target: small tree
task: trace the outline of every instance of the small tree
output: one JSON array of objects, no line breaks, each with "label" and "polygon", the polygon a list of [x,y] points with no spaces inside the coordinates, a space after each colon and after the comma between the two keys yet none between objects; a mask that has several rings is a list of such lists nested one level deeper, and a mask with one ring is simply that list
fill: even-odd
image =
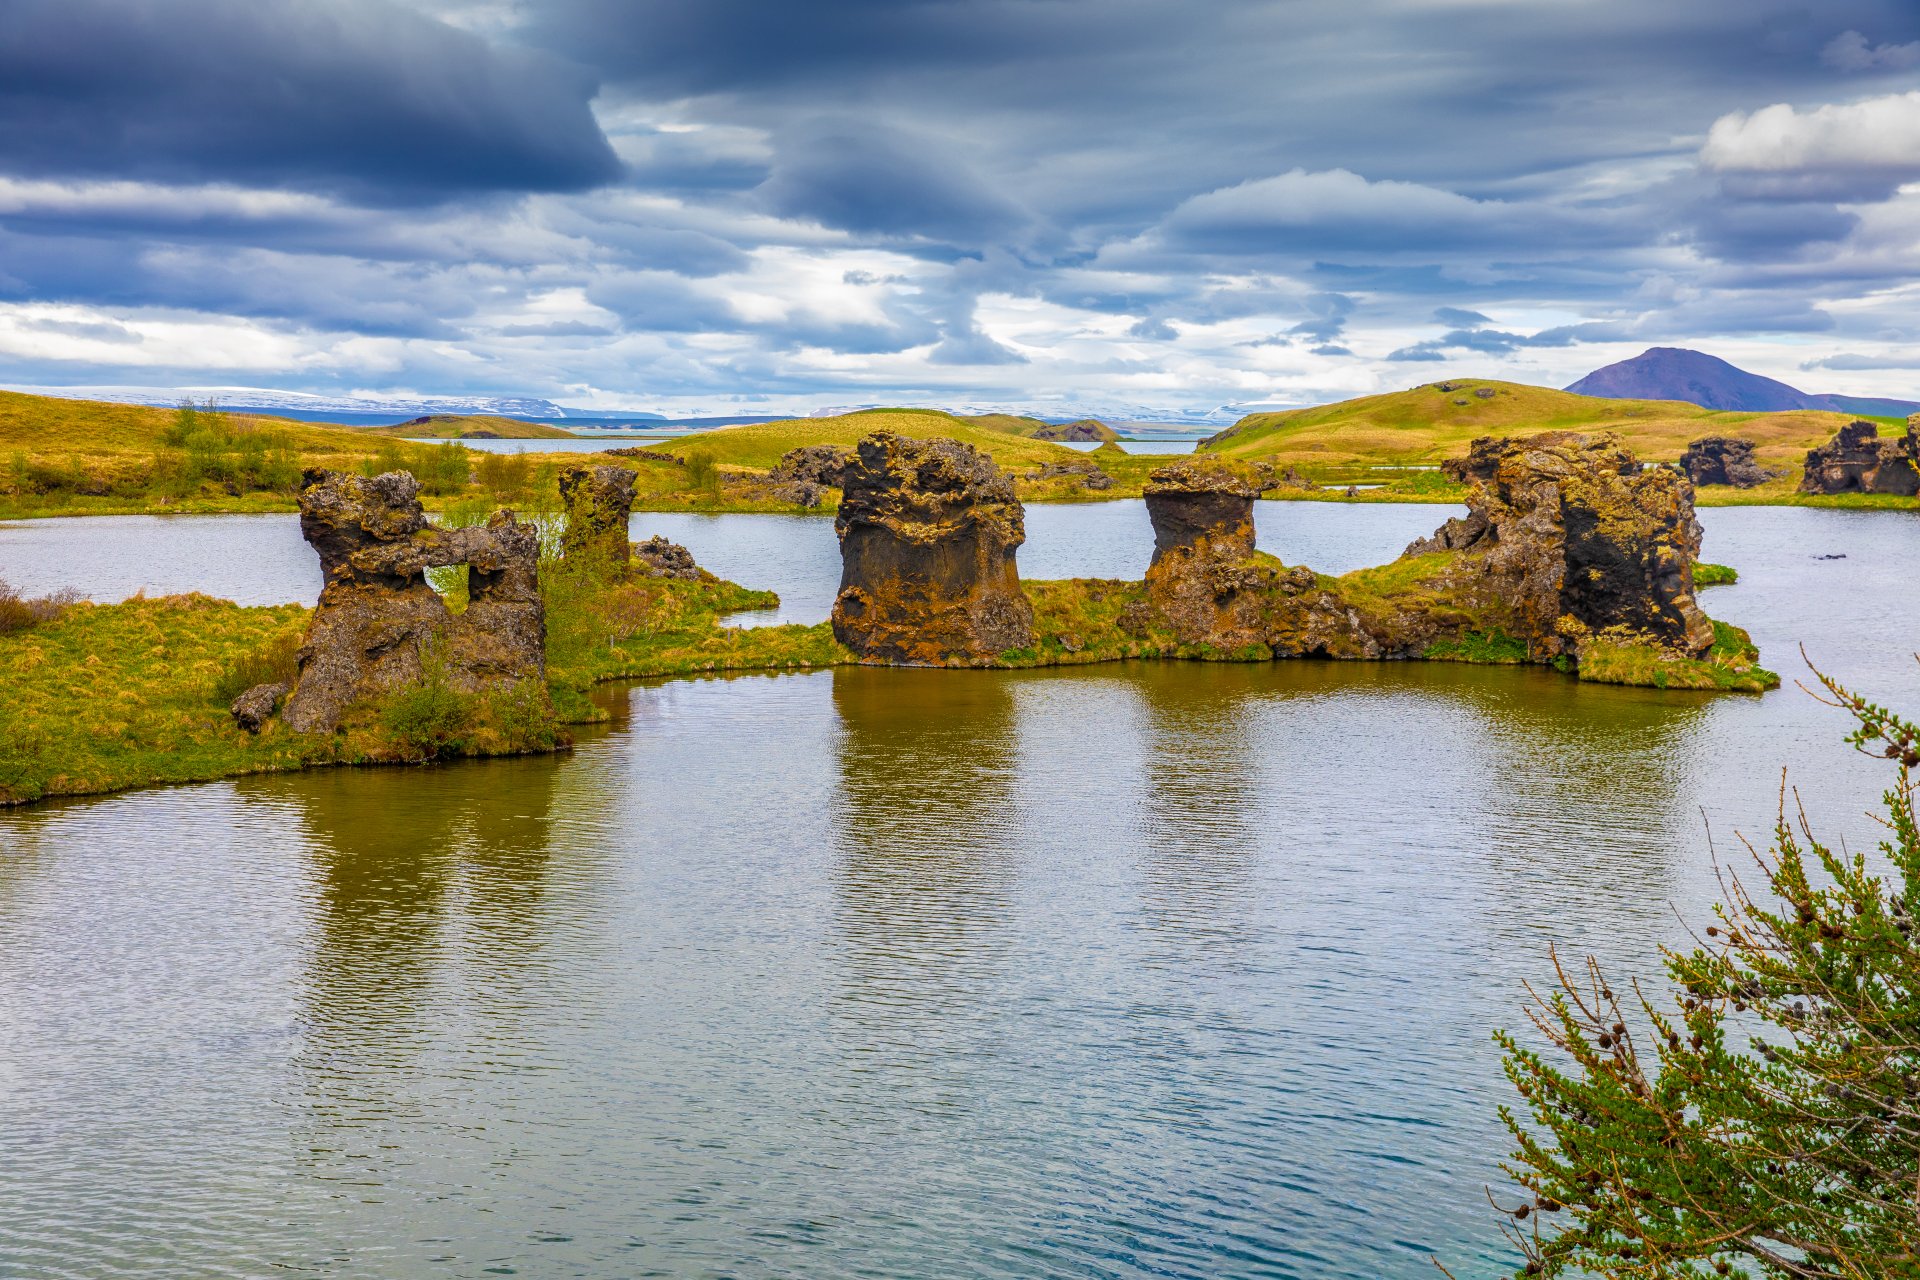
[{"label": "small tree", "polygon": [[1507,1231],[1526,1255],[1521,1276],[1699,1277],[1740,1274],[1815,1280],[1920,1277],[1920,956],[1914,936],[1920,912],[1920,835],[1915,818],[1915,770],[1920,767],[1920,731],[1821,675],[1821,684],[1859,723],[1849,742],[1894,764],[1897,777],[1885,797],[1883,864],[1820,844],[1802,815],[1789,822],[1784,800],[1771,851],[1751,851],[1768,892],[1755,897],[1735,874],[1724,877],[1728,900],[1693,951],[1666,953],[1672,1004],[1664,1009],[1635,986],[1630,999],[1614,989],[1593,960],[1569,973],[1555,956],[1556,984],[1527,1011],[1553,1049],[1539,1052],[1505,1031],[1495,1036],[1532,1124],[1504,1106],[1501,1112],[1518,1146],[1505,1169],[1530,1197],[1508,1211]]}]

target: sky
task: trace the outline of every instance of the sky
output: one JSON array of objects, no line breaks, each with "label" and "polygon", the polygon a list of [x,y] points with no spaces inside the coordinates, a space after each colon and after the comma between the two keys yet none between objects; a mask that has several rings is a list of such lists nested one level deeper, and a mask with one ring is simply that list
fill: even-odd
[{"label": "sky", "polygon": [[1463,375],[1558,385],[1652,345],[1694,346],[1808,390],[1920,398],[1920,3],[1896,0],[592,0],[0,0],[0,383],[15,386],[257,387],[338,395],[533,396],[600,411],[785,413],[856,404],[920,404],[1134,415],[1314,403]]}]

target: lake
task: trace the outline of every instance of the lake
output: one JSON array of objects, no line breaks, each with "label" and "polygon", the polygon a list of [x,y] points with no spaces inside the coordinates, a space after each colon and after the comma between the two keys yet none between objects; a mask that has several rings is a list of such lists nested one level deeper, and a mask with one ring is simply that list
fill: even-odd
[{"label": "lake", "polygon": [[[0,811],[0,1275],[412,1276],[1431,1277],[1434,1254],[1465,1280],[1508,1266],[1483,1195],[1506,1144],[1492,1109],[1508,1097],[1488,1031],[1517,1023],[1521,981],[1543,975],[1551,942],[1644,975],[1720,893],[1712,857],[1769,828],[1784,765],[1825,835],[1870,847],[1883,771],[1841,744],[1846,719],[1799,690],[1796,648],[1898,707],[1920,706],[1920,601],[1910,587],[1920,528],[1912,514],[1736,508],[1704,511],[1708,558],[1739,566],[1742,582],[1703,594],[1709,612],[1748,627],[1789,687],[1759,698],[1585,686],[1550,671],[1419,664],[1124,665],[1020,674],[869,669],[651,683],[602,691],[615,717],[563,757],[254,778]],[[0,524],[0,577],[115,595],[193,586],[261,601],[309,597],[317,581],[290,516]],[[640,515],[635,536],[666,532],[727,577],[782,590],[791,617],[821,617],[838,568],[828,519]],[[1386,559],[1450,513],[1443,507],[1261,503],[1262,547],[1334,571]],[[1139,503],[1029,508],[1024,574],[1139,574],[1152,541]]]}]

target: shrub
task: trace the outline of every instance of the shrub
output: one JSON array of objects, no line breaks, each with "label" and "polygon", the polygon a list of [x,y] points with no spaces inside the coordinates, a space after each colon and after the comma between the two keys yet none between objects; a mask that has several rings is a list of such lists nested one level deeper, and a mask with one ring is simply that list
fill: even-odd
[{"label": "shrub", "polygon": [[695,449],[687,455],[685,461],[689,487],[700,492],[716,493],[719,489],[718,469],[713,453],[703,449]]},{"label": "shrub", "polygon": [[532,461],[527,453],[481,453],[475,470],[479,484],[499,500],[506,501],[521,497],[527,493],[532,475]]},{"label": "shrub", "polygon": [[404,758],[422,761],[463,753],[475,720],[476,698],[451,686],[439,664],[430,660],[422,679],[393,693],[380,711],[380,724]]},{"label": "shrub", "polygon": [[62,589],[44,597],[28,598],[22,596],[4,580],[0,580],[0,635],[27,631],[37,626],[57,620],[67,609],[83,599],[80,593],[72,589]]},{"label": "shrub", "polygon": [[1845,1279],[1920,1275],[1914,1190],[1920,1181],[1920,1113],[1915,1104],[1920,1048],[1920,829],[1914,808],[1920,729],[1821,676],[1821,683],[1859,725],[1848,741],[1895,764],[1896,778],[1886,795],[1881,860],[1821,845],[1802,816],[1792,823],[1782,809],[1769,853],[1752,853],[1766,891],[1753,897],[1738,876],[1727,876],[1729,900],[1693,951],[1666,953],[1672,1003],[1659,1007],[1635,985],[1630,998],[1615,990],[1593,960],[1572,974],[1555,962],[1557,983],[1527,1014],[1551,1048],[1538,1051],[1504,1031],[1495,1036],[1532,1124],[1501,1108],[1517,1147],[1506,1168],[1529,1197],[1509,1212],[1508,1232],[1526,1255],[1522,1276],[1704,1277],[1710,1274]]},{"label": "shrub", "polygon": [[215,701],[223,705],[229,704],[241,694],[258,685],[293,681],[298,671],[297,655],[303,640],[304,630],[287,630],[228,664],[214,683],[212,694]]},{"label": "shrub", "polygon": [[502,749],[519,752],[550,751],[555,747],[558,735],[552,706],[544,686],[539,681],[527,680],[490,690],[482,697],[484,718],[498,732]]}]

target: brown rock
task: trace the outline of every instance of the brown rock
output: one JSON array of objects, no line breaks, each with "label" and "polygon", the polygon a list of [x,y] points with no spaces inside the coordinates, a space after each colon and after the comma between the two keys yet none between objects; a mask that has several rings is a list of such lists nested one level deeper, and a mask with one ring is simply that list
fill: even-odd
[{"label": "brown rock", "polygon": [[230,713],[238,726],[250,733],[257,734],[272,717],[291,688],[291,683],[284,681],[253,686],[241,694],[230,704]]},{"label": "brown rock", "polygon": [[628,560],[629,529],[635,481],[634,473],[622,467],[605,465],[590,466],[575,464],[560,472],[559,491],[567,512],[567,525],[562,541],[563,555],[596,557],[612,564],[624,565]]},{"label": "brown rock", "polygon": [[839,642],[866,658],[915,665],[983,665],[1004,651],[1034,644],[1032,606],[1020,586],[1014,555],[1024,540],[1023,512],[1010,481],[987,456],[969,445],[947,439],[915,440],[884,432],[864,438],[845,472],[845,490],[835,523],[843,555],[843,575],[831,618]]},{"label": "brown rock", "polygon": [[1694,514],[1692,483],[1676,469],[1643,467],[1613,434],[1554,432],[1520,438],[1475,439],[1466,458],[1445,462],[1446,474],[1469,486],[1467,518],[1450,520],[1430,538],[1412,544],[1405,554],[1464,553],[1443,584],[1462,604],[1526,642],[1535,661],[1576,653],[1583,635],[1621,628],[1687,654],[1700,654],[1713,644],[1713,626],[1694,602],[1692,571],[1702,533]]},{"label": "brown rock", "polygon": [[1904,436],[1881,441],[1876,423],[1855,421],[1841,428],[1832,441],[1807,452],[1800,492],[1814,494],[1871,493],[1911,496],[1920,493],[1920,439],[1911,420]]},{"label": "brown rock", "polygon": [[809,509],[821,505],[829,490],[841,487],[845,468],[852,455],[848,450],[834,445],[823,444],[800,447],[787,452],[767,474],[750,482],[751,489],[759,496]]},{"label": "brown rock", "polygon": [[1182,642],[1233,650],[1266,643],[1267,633],[1263,618],[1281,571],[1270,561],[1255,560],[1254,502],[1271,481],[1267,475],[1216,458],[1186,458],[1153,471],[1143,492],[1155,535],[1154,554],[1145,578],[1149,599]]},{"label": "brown rock", "polygon": [[1714,436],[1691,441],[1680,461],[1681,468],[1696,486],[1723,485],[1745,488],[1760,485],[1768,479],[1768,472],[1754,460],[1754,443],[1743,439]]},{"label": "brown rock", "polygon": [[769,479],[775,482],[799,482],[834,488],[842,487],[846,469],[853,456],[850,450],[835,445],[822,444],[799,447],[786,453],[769,473]]},{"label": "brown rock", "polygon": [[[300,499],[302,533],[320,556],[326,581],[299,655],[299,673],[281,716],[290,727],[300,732],[332,731],[354,703],[373,694],[421,680],[429,660],[439,663],[451,684],[471,691],[496,681],[538,678],[544,673],[544,609],[539,595],[537,530],[502,510],[485,527],[445,530],[427,527],[414,477],[403,471],[366,479],[323,470],[305,474]],[[427,567],[468,565],[469,609],[455,618],[424,578]]]},{"label": "brown rock", "polygon": [[691,554],[684,546],[671,542],[663,536],[656,535],[632,547],[635,566],[652,577],[690,581],[711,581],[714,577],[698,566]]}]

